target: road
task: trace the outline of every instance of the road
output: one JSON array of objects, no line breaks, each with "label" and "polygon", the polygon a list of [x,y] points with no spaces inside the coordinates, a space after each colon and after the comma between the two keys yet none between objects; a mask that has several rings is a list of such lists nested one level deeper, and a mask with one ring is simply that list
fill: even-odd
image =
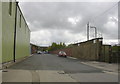
[{"label": "road", "polygon": [[[15,77],[17,82],[18,81],[19,82],[21,78],[21,80],[23,82],[117,82],[118,80],[118,75],[106,73],[105,74],[104,70],[100,69],[90,66],[81,63],[83,62],[77,59],[73,59],[68,57],[67,58],[61,57],[56,56],[58,55],[46,54],[36,54],[23,61],[16,64],[8,68],[8,72],[3,72],[3,80],[4,82],[8,82],[10,81],[15,82],[15,80],[11,77],[14,76],[14,79]],[[25,78],[22,79],[22,77],[23,77]],[[18,76],[19,76],[18,78],[16,77]],[[9,75],[13,75],[12,76],[11,76]],[[20,77],[20,79],[19,78]]]}]

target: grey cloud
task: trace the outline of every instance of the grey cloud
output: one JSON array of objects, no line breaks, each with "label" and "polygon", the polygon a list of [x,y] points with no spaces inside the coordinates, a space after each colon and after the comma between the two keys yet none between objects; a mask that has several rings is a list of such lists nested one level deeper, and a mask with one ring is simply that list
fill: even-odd
[{"label": "grey cloud", "polygon": [[[35,32],[36,31],[45,29],[50,31],[55,30],[57,31],[51,32],[54,38],[48,38],[52,41],[57,41],[59,42],[61,40],[65,41],[66,40],[66,42],[71,38],[66,36],[63,36],[66,30],[73,35],[79,34],[86,35],[86,25],[89,20],[91,24],[91,25],[95,25],[98,29],[98,30],[104,34],[104,36],[112,38],[114,38],[118,35],[116,33],[110,32],[112,31],[116,32],[117,30],[116,28],[112,28],[109,30],[103,26],[108,22],[108,16],[117,16],[117,7],[115,7],[108,12],[104,14],[100,15],[103,12],[115,4],[115,2],[24,2],[20,4],[23,12],[27,21],[30,25],[30,29]],[[77,16],[81,17],[80,23],[79,21],[76,25],[73,25],[69,22],[66,20],[70,17],[75,17]],[[99,16],[99,18],[97,17],[96,19],[96,16]],[[62,32],[63,34],[63,35],[61,34]],[[63,40],[64,38],[65,40]]]}]

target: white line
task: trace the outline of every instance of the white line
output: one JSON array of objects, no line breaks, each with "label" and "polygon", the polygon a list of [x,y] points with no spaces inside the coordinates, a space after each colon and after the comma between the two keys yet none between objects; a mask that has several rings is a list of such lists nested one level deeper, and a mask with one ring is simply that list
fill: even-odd
[{"label": "white line", "polygon": [[115,72],[103,71],[105,73],[117,75],[119,74]]},{"label": "white line", "polygon": [[78,59],[73,57],[68,56],[68,58],[74,59]]}]

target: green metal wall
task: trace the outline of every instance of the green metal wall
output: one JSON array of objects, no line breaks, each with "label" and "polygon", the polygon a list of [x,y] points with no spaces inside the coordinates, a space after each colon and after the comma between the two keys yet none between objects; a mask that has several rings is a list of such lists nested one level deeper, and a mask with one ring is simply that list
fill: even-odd
[{"label": "green metal wall", "polygon": [[[15,20],[15,16],[16,4],[14,1],[12,4],[12,16],[9,15],[9,2],[2,2],[2,23],[3,21],[2,26],[2,62],[6,62],[11,61],[13,60],[13,56],[14,44],[14,36]],[[23,18],[24,18],[23,15],[21,19],[22,19],[21,29],[20,27],[19,29],[19,20],[20,22],[19,14],[21,14],[20,10],[17,6],[18,11],[16,12],[18,13],[17,16],[18,16],[17,19],[17,23],[16,38],[16,50],[15,50],[16,52],[15,57],[16,55],[16,59],[21,58],[27,56],[31,55],[30,54],[30,31],[28,27],[27,28],[26,23],[24,19]]]},{"label": "green metal wall", "polygon": [[0,63],[2,63],[2,11],[1,13],[2,9],[2,2],[0,0]]},{"label": "green metal wall", "polygon": [[[21,58],[27,56],[29,56],[30,52],[30,31],[28,27],[22,14],[20,10],[19,11],[19,7],[17,7],[17,30],[16,35],[17,33],[16,38],[16,58]],[[21,28],[20,25],[20,14],[22,18],[21,19]]]},{"label": "green metal wall", "polygon": [[12,14],[10,17],[9,12],[9,2],[2,2],[2,62],[5,62],[13,60],[13,52],[14,38],[14,32],[15,18],[15,3],[12,4],[13,8],[12,6],[13,10],[12,8]]}]

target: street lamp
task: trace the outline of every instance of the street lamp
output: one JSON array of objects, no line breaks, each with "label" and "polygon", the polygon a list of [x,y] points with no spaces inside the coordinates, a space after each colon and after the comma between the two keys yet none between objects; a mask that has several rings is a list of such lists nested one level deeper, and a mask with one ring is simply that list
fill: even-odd
[{"label": "street lamp", "polygon": [[90,28],[94,28],[95,30],[95,38],[97,38],[97,30],[95,26],[90,26]]}]

